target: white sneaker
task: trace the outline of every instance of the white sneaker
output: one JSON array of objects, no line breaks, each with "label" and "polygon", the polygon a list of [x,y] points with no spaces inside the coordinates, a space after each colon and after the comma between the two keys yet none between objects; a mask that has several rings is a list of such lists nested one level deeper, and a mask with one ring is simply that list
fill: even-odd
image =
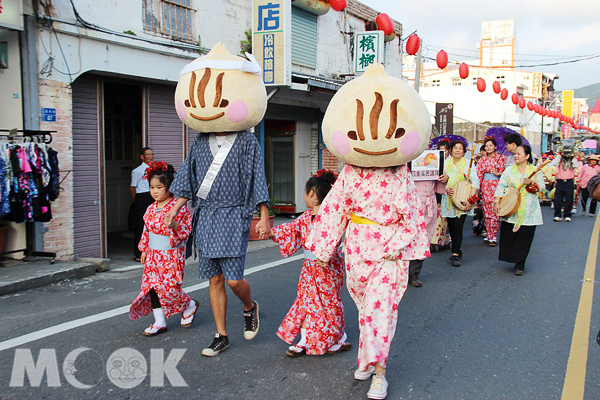
[{"label": "white sneaker", "polygon": [[368,380],[373,374],[375,369],[373,366],[369,366],[367,370],[366,371],[362,371],[358,368],[354,373],[354,378],[357,380],[362,380],[360,381]]},{"label": "white sneaker", "polygon": [[368,390],[367,397],[369,399],[384,399],[387,397],[387,393],[388,383],[383,372],[379,372],[374,374],[372,380],[369,391]]},{"label": "white sneaker", "polygon": [[571,222],[571,218],[570,217],[566,217],[565,220],[565,222]]},{"label": "white sneaker", "polygon": [[553,220],[557,222],[561,222],[562,220],[562,218],[560,217],[554,217],[554,218]]}]

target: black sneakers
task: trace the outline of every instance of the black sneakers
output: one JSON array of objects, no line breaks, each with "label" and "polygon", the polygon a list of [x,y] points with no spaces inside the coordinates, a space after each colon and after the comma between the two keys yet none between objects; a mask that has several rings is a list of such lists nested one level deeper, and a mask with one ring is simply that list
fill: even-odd
[{"label": "black sneakers", "polygon": [[459,256],[454,256],[454,255],[450,257],[452,267],[460,267],[461,265],[460,261],[459,260]]},{"label": "black sneakers", "polygon": [[227,350],[230,346],[229,341],[227,336],[224,336],[218,333],[216,333],[213,341],[210,346],[202,350],[202,355],[209,357],[217,356],[220,352]]},{"label": "black sneakers", "polygon": [[259,304],[255,301],[253,301],[254,306],[252,310],[243,312],[244,317],[245,321],[244,336],[246,340],[251,340],[255,337],[259,330],[260,325],[259,314]]}]

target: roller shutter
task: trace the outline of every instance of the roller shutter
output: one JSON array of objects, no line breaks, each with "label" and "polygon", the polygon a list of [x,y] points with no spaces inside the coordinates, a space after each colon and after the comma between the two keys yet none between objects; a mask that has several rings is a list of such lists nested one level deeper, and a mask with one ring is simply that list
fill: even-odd
[{"label": "roller shutter", "polygon": [[73,177],[74,231],[74,257],[102,257],[104,232],[101,215],[102,209],[101,204],[101,153],[99,149],[99,120],[98,83],[96,78],[86,77],[80,77],[72,84],[73,120]]},{"label": "roller shutter", "polygon": [[149,145],[153,150],[155,154],[155,161],[166,161],[171,164],[178,170],[182,163],[184,158],[184,127],[175,110],[174,101],[175,86],[167,85],[151,85],[148,89],[148,131]]},{"label": "roller shutter", "polygon": [[301,65],[316,69],[317,55],[317,15],[296,7],[292,7],[292,31],[291,40],[292,46],[291,50],[292,62]]}]

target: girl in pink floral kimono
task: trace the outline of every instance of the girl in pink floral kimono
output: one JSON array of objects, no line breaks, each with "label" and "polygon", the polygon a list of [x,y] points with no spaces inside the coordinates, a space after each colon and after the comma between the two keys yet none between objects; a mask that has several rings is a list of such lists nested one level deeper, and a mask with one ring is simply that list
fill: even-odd
[{"label": "girl in pink floral kimono", "polygon": [[175,204],[176,200],[168,190],[173,180],[174,171],[173,167],[165,162],[152,162],[146,172],[144,179],[148,179],[150,183],[150,194],[157,201],[149,206],[144,216],[144,229],[138,248],[142,252],[141,261],[144,267],[141,290],[131,306],[129,313],[130,319],[134,320],[152,313],[155,320],[142,334],[146,336],[154,336],[167,331],[166,319],[177,313],[182,313],[181,325],[186,328],[192,325],[198,305],[197,300],[191,300],[182,288],[185,263],[185,244],[191,231],[191,215],[185,206],[181,208],[173,221],[167,226],[164,220],[166,214]]},{"label": "girl in pink floral kimono", "polygon": [[307,181],[304,198],[308,210],[291,223],[279,225],[271,229],[270,235],[279,245],[282,256],[289,257],[303,247],[305,258],[298,284],[297,297],[277,331],[277,336],[290,345],[300,332],[300,341],[285,351],[289,357],[298,357],[307,354],[312,355],[333,354],[350,349],[351,343],[346,343],[344,312],[341,294],[343,283],[343,259],[340,251],[336,249],[332,257],[326,266],[318,265],[316,258],[304,245],[323,200],[330,190],[337,177],[331,172],[326,170],[320,170]]}]

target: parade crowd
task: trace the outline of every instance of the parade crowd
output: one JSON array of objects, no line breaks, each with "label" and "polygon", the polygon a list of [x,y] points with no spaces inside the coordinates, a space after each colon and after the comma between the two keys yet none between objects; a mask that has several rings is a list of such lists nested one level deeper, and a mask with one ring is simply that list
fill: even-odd
[{"label": "parade crowd", "polygon": [[[228,305],[225,283],[242,303],[245,340],[252,340],[260,330],[259,306],[244,275],[245,258],[252,214],[258,210],[261,216],[255,232],[262,238],[276,241],[284,258],[303,250],[305,259],[299,277],[296,298],[275,334],[289,345],[285,353],[289,357],[330,354],[350,350],[341,293],[344,279],[358,310],[359,324],[358,359],[354,379],[371,381],[367,398],[384,399],[387,395],[386,367],[398,317],[398,306],[408,286],[423,287],[419,274],[432,249],[450,247],[450,264],[457,268],[468,254],[462,247],[466,218],[474,215],[474,232],[482,235],[489,246],[499,246],[499,259],[514,264],[514,274],[522,276],[537,226],[542,224],[540,197],[553,190],[555,221],[570,221],[574,198],[580,195],[584,213],[588,199],[590,217],[596,212],[595,189],[600,181],[597,155],[581,159],[566,145],[550,164],[535,160],[530,148],[516,132],[501,137],[508,157],[499,153],[497,139],[489,135],[481,145],[481,155],[465,158],[468,143],[464,140],[429,140],[431,128],[428,111],[414,90],[401,80],[388,76],[382,66],[370,66],[364,75],[344,85],[331,101],[322,124],[326,146],[345,164],[339,174],[324,169],[307,178],[303,196],[307,210],[294,221],[271,228],[268,224],[268,193],[260,147],[255,135],[248,130],[259,122],[267,106],[261,79],[252,63],[233,56],[217,45],[210,53],[189,64],[182,72],[176,95],[177,112],[184,122],[199,132],[189,154],[177,174],[167,162],[154,162],[151,148],[141,150],[142,165],[132,175],[131,193],[137,210],[139,239],[135,256],[144,264],[141,290],[131,306],[129,315],[132,320],[151,314],[155,320],[142,334],[149,337],[167,332],[167,319],[181,313],[181,326],[190,328],[201,305],[182,290],[187,243],[198,261],[199,278],[209,280],[209,295],[216,331],[212,341],[201,353],[212,358],[231,347],[225,319]],[[443,151],[443,170],[432,180],[413,180],[408,164],[427,147]],[[235,112],[227,111],[227,121],[218,120],[226,113],[218,113],[221,97],[228,95],[220,85],[231,77],[243,91],[244,108],[237,101]],[[215,116],[199,118],[197,106],[210,108],[206,89],[213,69],[220,70],[214,102]],[[369,121],[371,141],[367,141],[363,124],[363,103],[374,97],[375,101]],[[378,121],[384,101],[391,103],[387,133],[378,135]],[[343,98],[356,98],[357,109],[348,111]],[[389,140],[401,141],[398,147],[389,148]],[[347,130],[334,129],[329,126],[346,126]],[[413,118],[402,120],[401,116],[410,113]]]}]

